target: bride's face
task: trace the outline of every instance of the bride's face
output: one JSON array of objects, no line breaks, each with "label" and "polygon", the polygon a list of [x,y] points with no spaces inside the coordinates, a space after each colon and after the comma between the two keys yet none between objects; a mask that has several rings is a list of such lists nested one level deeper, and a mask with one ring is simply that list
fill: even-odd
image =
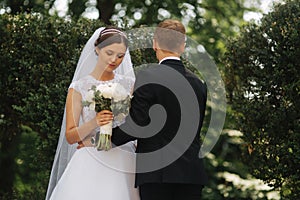
[{"label": "bride's face", "polygon": [[98,54],[99,62],[101,62],[101,66],[105,67],[105,71],[110,72],[111,72],[117,68],[121,63],[125,55],[126,50],[126,46],[122,43],[114,43],[112,44],[107,46],[100,49],[97,46],[96,50]]}]

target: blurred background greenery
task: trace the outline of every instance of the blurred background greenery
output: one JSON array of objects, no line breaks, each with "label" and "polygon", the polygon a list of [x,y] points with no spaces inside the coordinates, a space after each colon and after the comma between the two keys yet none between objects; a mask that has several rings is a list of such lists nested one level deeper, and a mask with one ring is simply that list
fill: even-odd
[{"label": "blurred background greenery", "polygon": [[[201,48],[211,55],[218,67],[226,87],[227,101],[227,114],[223,131],[213,150],[205,157],[206,165],[210,178],[209,185],[203,190],[203,199],[296,199],[300,198],[299,167],[300,161],[299,100],[300,86],[299,82],[300,28],[300,5],[298,0],[276,1],[267,14],[259,8],[260,0],[253,1],[247,0],[191,0],[187,1],[179,0],[147,0],[143,1],[125,0],[75,0],[71,1],[49,0],[0,0],[0,62],[0,87],[1,91],[0,108],[0,199],[44,199],[59,134],[67,89],[70,83],[82,48],[96,28],[110,24],[114,24],[126,29],[156,26],[158,22],[166,18],[176,18],[182,21],[187,28],[189,37],[201,44]],[[156,62],[152,49],[138,49],[131,52],[133,64],[137,70],[142,63]],[[204,135],[209,122],[208,116],[203,129]],[[260,17],[252,20],[247,19],[252,16]],[[210,116],[210,108],[206,114]]]}]

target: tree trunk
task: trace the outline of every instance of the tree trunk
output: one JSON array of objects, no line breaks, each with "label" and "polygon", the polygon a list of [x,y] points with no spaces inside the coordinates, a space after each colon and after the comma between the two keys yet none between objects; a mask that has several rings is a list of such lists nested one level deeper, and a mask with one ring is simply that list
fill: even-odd
[{"label": "tree trunk", "polygon": [[97,0],[97,9],[99,10],[100,16],[100,20],[104,22],[105,24],[110,25],[111,25],[111,21],[110,20],[113,14],[114,9],[115,5],[115,1],[113,0]]},{"label": "tree trunk", "polygon": [[16,150],[17,148],[19,135],[15,135],[12,139],[6,138],[2,138],[1,142],[0,155],[1,155],[0,162],[0,170],[1,174],[0,185],[0,198],[2,194],[11,195],[13,191],[13,188],[15,176],[15,162]]},{"label": "tree trunk", "polygon": [[21,7],[23,6],[23,1],[15,0],[11,0],[7,2],[7,7],[8,5],[11,9],[11,13],[13,14],[16,14],[21,11]]}]

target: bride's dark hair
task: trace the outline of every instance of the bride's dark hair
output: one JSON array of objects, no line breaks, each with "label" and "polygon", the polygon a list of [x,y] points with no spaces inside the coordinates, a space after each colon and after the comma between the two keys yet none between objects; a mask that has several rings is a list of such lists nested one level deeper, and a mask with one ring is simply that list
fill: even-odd
[{"label": "bride's dark hair", "polygon": [[102,48],[110,45],[116,43],[123,43],[126,47],[127,49],[128,45],[128,40],[125,34],[118,28],[114,27],[110,26],[112,27],[107,27],[100,32],[99,36],[95,42],[94,45],[101,49]]}]

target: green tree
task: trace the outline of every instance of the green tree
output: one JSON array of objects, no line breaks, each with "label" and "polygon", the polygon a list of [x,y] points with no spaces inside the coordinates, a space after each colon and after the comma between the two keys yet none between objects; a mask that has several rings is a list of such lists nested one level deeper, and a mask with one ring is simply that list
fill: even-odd
[{"label": "green tree", "polygon": [[[229,1],[209,0],[205,1],[191,0],[187,1],[179,0],[167,0],[163,1],[157,0],[147,0],[143,1],[127,0],[112,1],[110,0],[97,0],[96,6],[100,13],[100,19],[106,24],[119,22],[124,25],[128,24],[133,27],[148,26],[156,26],[157,23],[166,18],[176,18],[181,20],[187,24],[188,30],[188,35],[204,46],[206,49],[214,58],[219,58],[225,51],[225,42],[227,38],[235,35],[238,31],[240,25],[244,23],[243,18],[244,11],[257,10],[254,8],[247,8],[244,6],[245,0],[237,1],[235,0]],[[220,63],[218,59],[216,59],[216,62]]]},{"label": "green tree", "polygon": [[263,180],[276,189],[280,190],[283,198],[290,199],[297,199],[300,195],[300,173],[299,169],[300,161],[300,117],[299,113],[300,107],[300,99],[299,101],[300,87],[299,59],[300,51],[300,6],[299,1],[293,0],[288,0],[283,4],[279,4],[274,7],[274,11],[264,16],[260,24],[252,24],[245,26],[240,36],[236,39],[231,41],[228,46],[226,73],[230,100],[236,113],[236,119],[240,128],[244,135],[243,139],[249,145],[244,150],[244,157],[254,175]]},{"label": "green tree", "polygon": [[93,21],[82,19],[75,21],[66,21],[61,18],[35,14],[29,14],[9,15],[0,15],[0,42],[1,46],[0,53],[0,77],[1,81],[0,88],[2,92],[0,99],[0,169],[1,173],[0,186],[0,199],[28,199],[32,196],[36,199],[44,199],[52,163],[56,149],[67,89],[73,75],[82,47],[96,28],[102,25],[99,21]]},{"label": "green tree", "polygon": [[7,9],[7,8],[9,9],[5,11],[11,14],[16,14],[22,12],[28,12],[37,11],[41,13],[45,13],[49,10],[48,9],[52,7],[55,1],[56,0],[2,0],[0,1],[0,5],[1,7]]},{"label": "green tree", "polygon": [[[86,0],[73,0],[68,7],[72,20],[67,22],[59,18],[39,15],[34,12],[30,15],[4,15],[0,17],[1,28],[1,60],[3,64],[1,70],[2,89],[11,88],[7,95],[3,95],[3,104],[1,108],[3,127],[7,127],[1,133],[1,144],[10,141],[6,146],[2,145],[1,155],[8,157],[10,175],[1,180],[12,180],[6,188],[12,190],[16,197],[24,199],[26,195],[34,194],[37,199],[43,198],[44,193],[47,186],[48,177],[55,151],[66,90],[81,48],[89,36],[97,27],[102,25],[99,20],[85,20],[80,16],[85,9]],[[242,16],[246,9],[243,5],[243,1],[222,1],[210,0],[200,3],[194,0],[188,1],[130,1],[98,0],[97,6],[101,13],[101,21],[108,23],[119,23],[125,27],[155,26],[161,20],[168,17],[177,18],[187,23],[188,27],[188,35],[200,42],[215,59],[222,71],[223,65],[219,60],[225,50],[225,40],[238,32],[239,26],[243,23]],[[222,174],[227,171],[240,175],[243,179],[247,179],[248,175],[246,168],[239,160],[239,140],[224,132],[217,146],[207,160],[209,173],[213,175],[211,183],[204,191],[204,199],[249,198],[254,198],[257,193],[255,188],[244,188],[234,185],[232,181],[225,179]],[[137,65],[156,61],[152,49],[143,49],[132,53],[133,63]],[[228,120],[226,127],[233,128],[234,120]],[[39,9],[34,7],[27,9],[27,13]],[[8,153],[8,148],[12,148],[15,154]],[[30,147],[26,145],[30,140],[33,145]],[[28,157],[32,159],[36,165],[32,165]],[[36,174],[35,180],[28,174]],[[141,13],[141,18],[136,18],[137,13]],[[10,140],[6,133],[12,133]],[[41,4],[48,9],[45,2]],[[14,121],[19,121],[16,127]],[[10,47],[13,51],[10,55]],[[27,82],[31,83],[26,86]],[[40,13],[48,13],[44,11]]]},{"label": "green tree", "polygon": [[[244,23],[243,18],[244,11],[258,10],[252,7],[248,8],[244,6],[247,0],[230,0],[232,1],[208,0],[204,1],[192,0],[187,1],[181,0],[147,0],[143,1],[129,0],[97,0],[95,5],[91,5],[88,0],[74,0],[69,3],[68,15],[75,18],[80,18],[86,9],[92,7],[96,8],[100,12],[99,19],[106,24],[119,23],[125,26],[136,27],[145,26],[154,26],[163,19],[172,17],[177,18],[188,24],[188,35],[194,38],[197,42],[201,43],[214,58],[220,58],[225,51],[225,42],[227,38],[235,35],[239,30],[240,25]],[[10,1],[2,0],[3,7],[10,7],[12,15],[25,10],[32,10],[46,13],[53,7],[55,0],[15,1]],[[216,62],[220,63],[219,59],[216,59]]]}]

